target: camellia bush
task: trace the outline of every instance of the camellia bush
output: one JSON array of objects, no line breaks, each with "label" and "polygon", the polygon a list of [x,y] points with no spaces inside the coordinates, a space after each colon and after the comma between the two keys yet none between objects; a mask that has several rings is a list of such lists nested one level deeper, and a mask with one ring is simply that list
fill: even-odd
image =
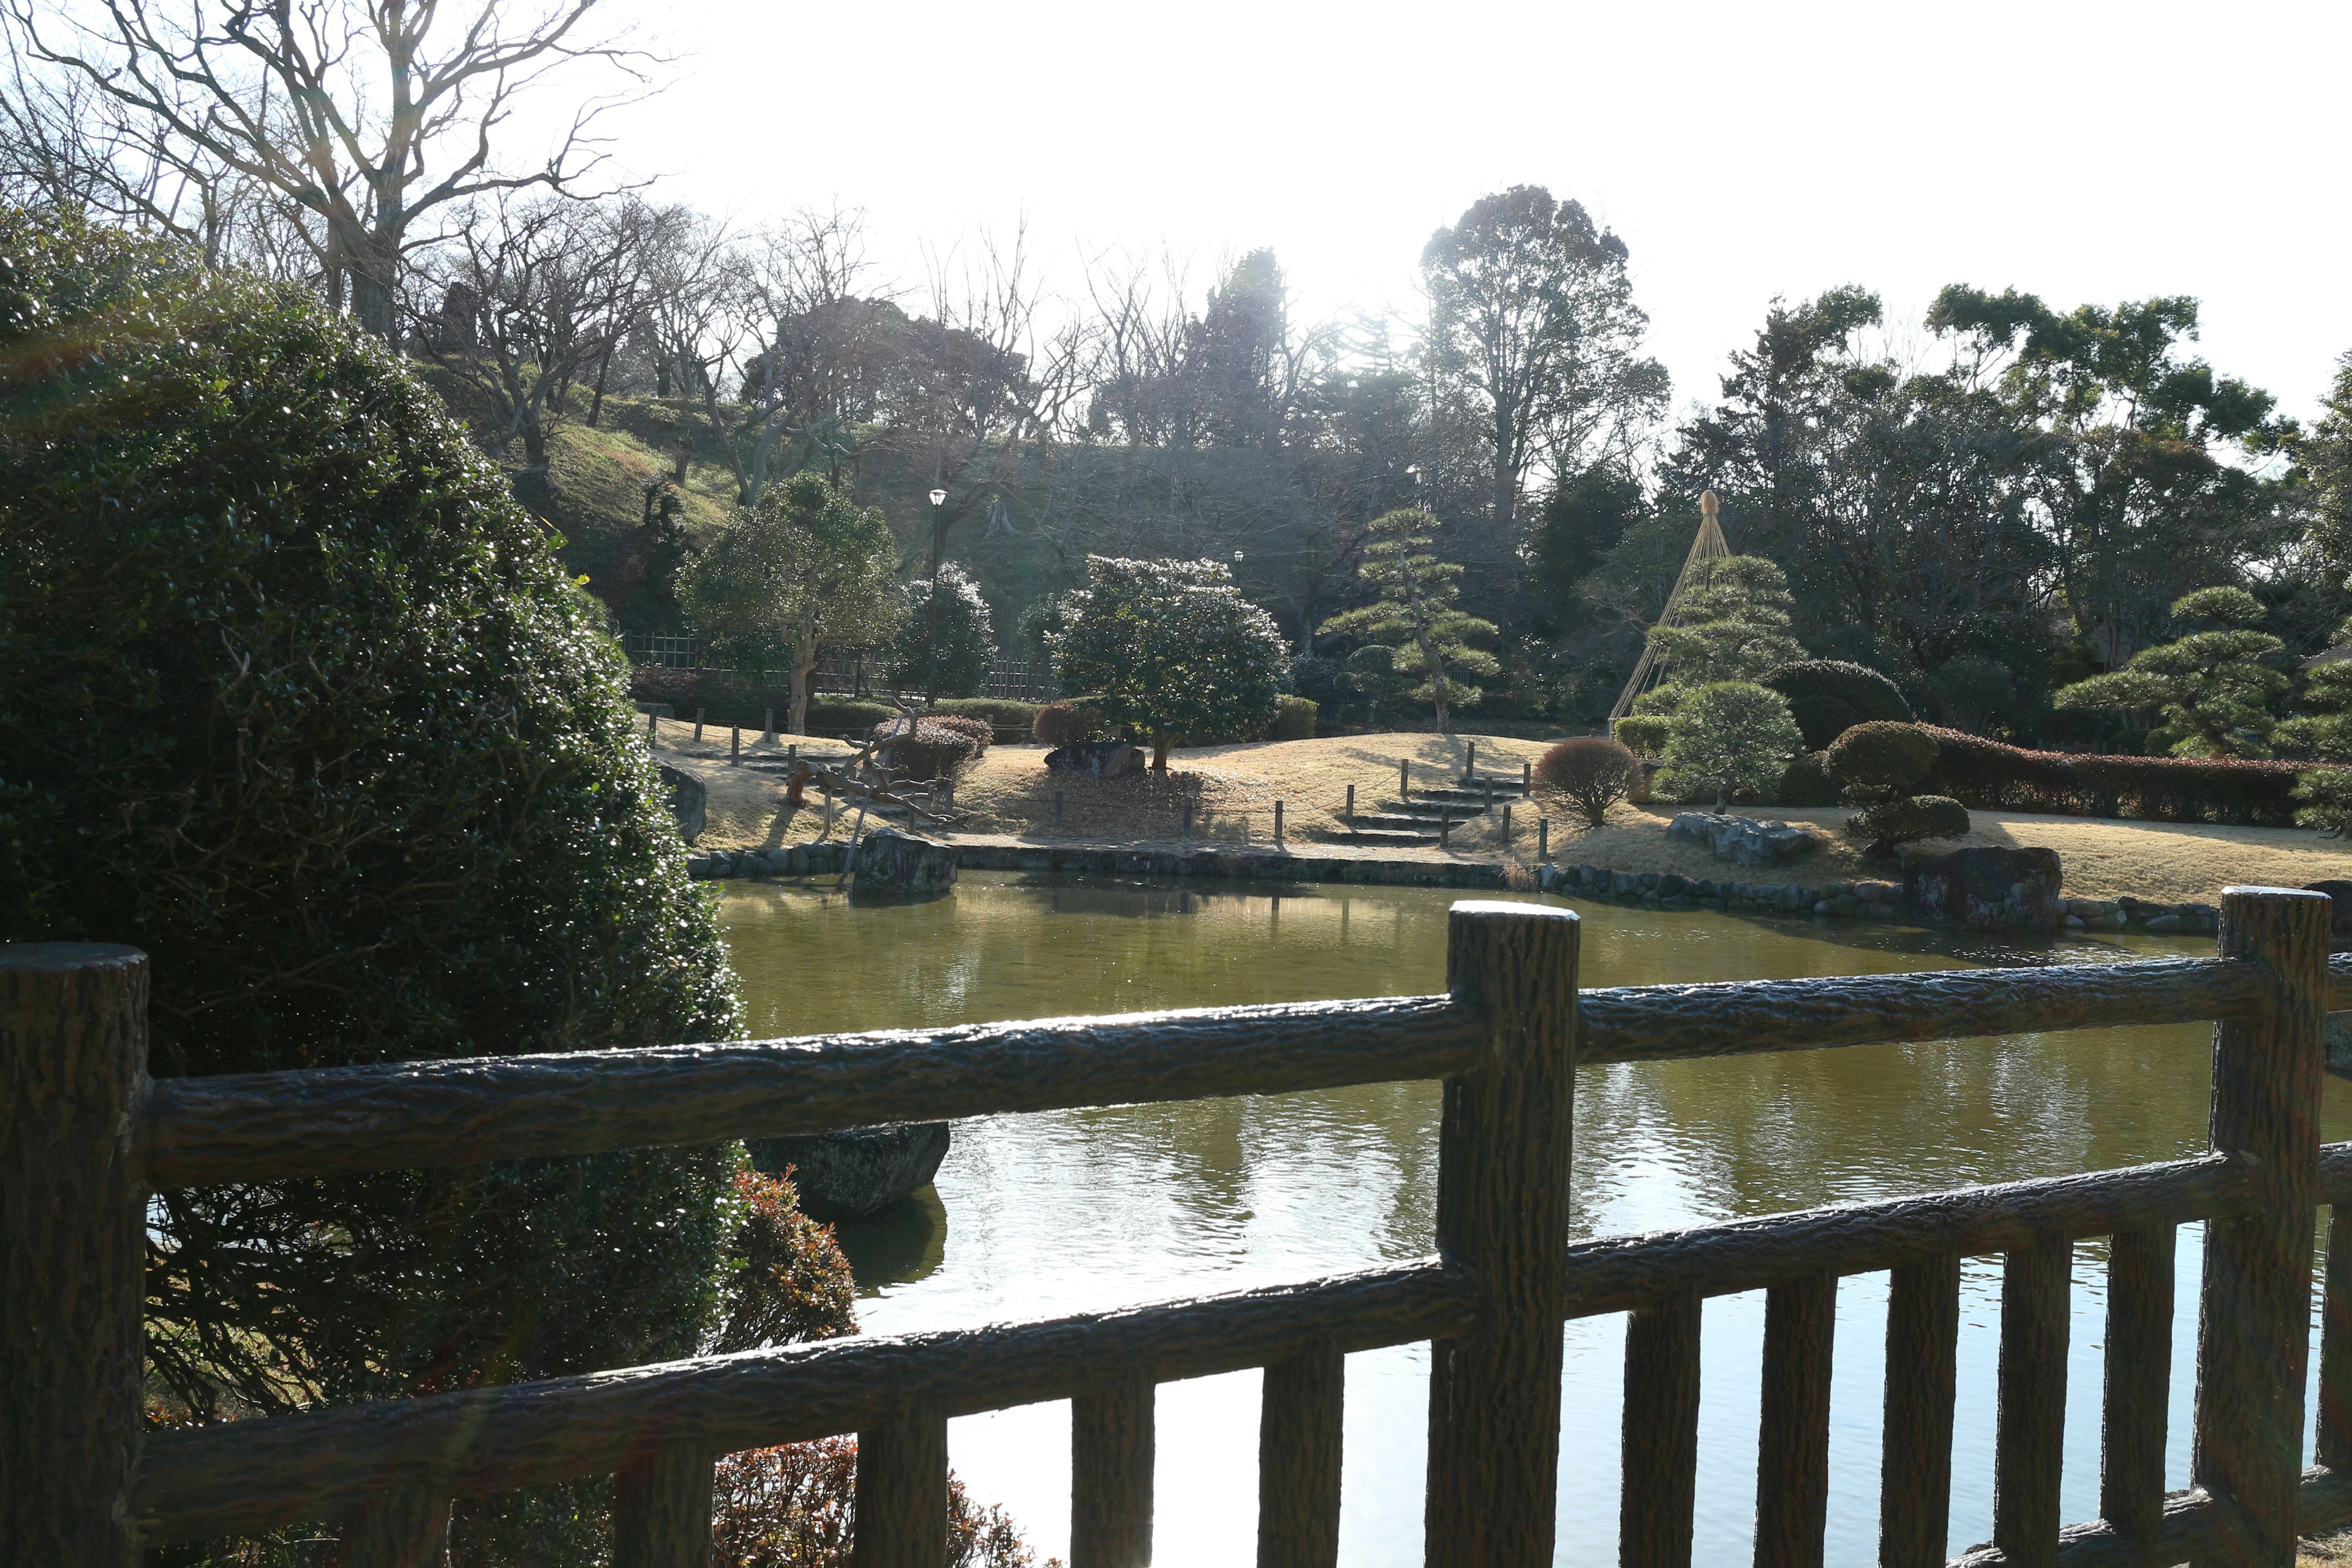
[{"label": "camellia bush", "polygon": [[[547,533],[400,359],[305,295],[203,269],[174,250],[47,216],[0,211],[0,355],[12,373],[0,426],[0,940],[126,942],[151,958],[152,1068],[160,1077],[626,1047],[732,1037],[740,1009],[709,902],[692,885],[599,607],[564,574]],[[828,1232],[782,1223],[784,1194],[744,1182],[740,1147],[723,1145],[168,1191],[150,1209],[147,1352],[158,1418],[188,1424],[625,1365],[849,1325],[846,1276]],[[451,1538],[460,1562],[595,1561],[608,1482],[460,1501]]]},{"label": "camellia bush", "polygon": [[1165,772],[1169,749],[1175,738],[1246,740],[1276,717],[1280,679],[1288,663],[1288,649],[1273,617],[1241,595],[1225,564],[1213,561],[1137,561],[1096,556],[1087,558],[1088,585],[1062,598],[1066,625],[1053,638],[1055,674],[1064,690],[1087,693],[1107,723],[1152,742],[1152,768]]}]

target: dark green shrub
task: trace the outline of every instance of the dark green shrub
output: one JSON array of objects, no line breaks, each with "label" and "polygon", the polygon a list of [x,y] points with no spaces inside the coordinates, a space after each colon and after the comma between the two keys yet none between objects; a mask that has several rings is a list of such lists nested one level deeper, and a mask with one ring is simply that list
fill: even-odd
[{"label": "dark green shrub", "polygon": [[1399,716],[1416,680],[1413,673],[1399,665],[1396,647],[1382,644],[1369,644],[1353,650],[1343,662],[1349,688],[1362,697],[1367,703],[1368,721],[1376,721],[1379,711],[1386,709],[1392,717]]},{"label": "dark green shrub", "polygon": [[1825,752],[1824,767],[1847,801],[1861,804],[1894,798],[1925,778],[1937,759],[1937,743],[1922,727],[1906,722],[1874,721],[1853,726],[1840,735]]},{"label": "dark green shrub", "polygon": [[1601,826],[1611,806],[1641,790],[1646,779],[1639,758],[1622,743],[1606,737],[1590,736],[1565,740],[1549,748],[1534,767],[1536,784],[1561,794],[1594,826]]},{"label": "dark green shrub", "polygon": [[[153,1071],[163,1076],[656,1044],[732,1036],[739,1010],[709,905],[686,879],[680,843],[640,739],[620,654],[499,474],[392,353],[291,290],[183,268],[173,254],[118,235],[0,212],[0,355],[13,374],[0,426],[0,940],[130,942],[152,957]],[[692,1353],[717,1332],[738,1213],[736,1151],[721,1146],[172,1191],[151,1210],[148,1350],[154,1382],[195,1420],[560,1373]],[[464,1503],[477,1531],[522,1502]],[[571,1490],[572,1521],[594,1519],[594,1486]],[[580,1544],[549,1525],[551,1548]]]},{"label": "dark green shrub", "polygon": [[1792,761],[1784,773],[1777,791],[1778,804],[1789,806],[1810,807],[1835,805],[1840,802],[1840,792],[1827,771],[1825,752],[1817,750],[1801,753]]},{"label": "dark green shrub", "polygon": [[933,710],[940,714],[983,720],[997,730],[1018,730],[1025,732],[1031,729],[1041,704],[1007,699],[963,698],[941,700]]},{"label": "dark green shrub", "polygon": [[1097,702],[1089,698],[1066,699],[1044,705],[1038,710],[1032,725],[1035,740],[1047,746],[1055,748],[1097,738],[1102,727],[1102,710]]},{"label": "dark green shrub", "polygon": [[976,740],[967,729],[953,726],[968,725],[976,721],[898,717],[877,727],[877,759],[886,766],[904,771],[908,777],[921,781],[953,780],[978,760],[985,742]]},{"label": "dark green shrub", "polygon": [[1277,696],[1276,715],[1255,738],[1265,741],[1280,742],[1313,739],[1316,732],[1319,704],[1306,698],[1289,694]]},{"label": "dark green shrub", "polygon": [[1612,731],[1614,739],[1640,756],[1655,757],[1662,754],[1670,738],[1673,721],[1670,716],[1663,714],[1631,714],[1615,721]]},{"label": "dark green shrub", "polygon": [[1841,734],[1856,724],[1877,721],[1908,722],[1915,716],[1897,686],[1884,674],[1863,665],[1834,659],[1805,659],[1780,666],[1764,677],[1761,683],[1786,696],[1809,750],[1827,749]]},{"label": "dark green shrub", "polygon": [[994,738],[994,728],[987,720],[960,715],[932,712],[920,715],[923,726],[945,729],[966,735],[974,742],[980,752],[984,752]]},{"label": "dark green shrub", "polygon": [[1309,655],[1292,658],[1288,672],[1288,690],[1317,704],[1319,709],[1336,714],[1354,694],[1349,686],[1346,665],[1340,659]]},{"label": "dark green shrub", "polygon": [[812,734],[835,734],[860,731],[898,717],[900,710],[887,703],[861,700],[813,700],[808,704],[806,726]]},{"label": "dark green shrub", "polygon": [[978,586],[958,564],[942,563],[938,579],[936,627],[933,617],[933,584],[923,578],[903,585],[907,615],[885,658],[890,687],[904,693],[927,693],[935,689],[941,697],[967,697],[980,690],[997,655],[992,613]]},{"label": "dark green shrub", "polygon": [[1926,784],[1972,808],[2198,823],[2285,826],[2296,824],[2298,773],[2315,772],[2305,763],[2286,761],[2113,755],[2030,751],[1948,729],[1929,728],[1938,753]]},{"label": "dark green shrub", "polygon": [[2015,678],[2006,666],[1989,658],[1964,655],[1941,665],[1928,679],[1928,691],[1940,719],[1962,730],[1981,732],[2015,712],[2020,700]]},{"label": "dark green shrub", "polygon": [[1912,795],[1884,800],[1853,815],[1846,826],[1848,831],[1873,839],[1869,851],[1874,856],[1892,855],[1899,845],[1922,839],[1959,837],[1969,832],[1970,824],[1967,810],[1953,799],[1937,795]]}]

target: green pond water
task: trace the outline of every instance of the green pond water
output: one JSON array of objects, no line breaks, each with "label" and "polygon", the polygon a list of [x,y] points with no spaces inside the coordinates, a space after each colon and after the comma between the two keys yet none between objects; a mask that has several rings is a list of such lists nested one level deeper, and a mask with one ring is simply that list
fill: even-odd
[{"label": "green pond water", "polygon": [[[933,1190],[842,1233],[859,1276],[863,1328],[894,1332],[1034,1317],[1287,1280],[1426,1254],[1432,1244],[1438,1089],[1410,1083],[1308,1094],[990,1119],[961,1124]],[[2183,1156],[2203,1149],[2210,1027],[2180,1026],[1586,1069],[1577,1086],[1573,1194],[1578,1235],[1611,1234]],[[967,873],[952,895],[929,904],[867,907],[815,889],[730,883],[719,906],[756,1034],[772,1036],[1087,1013],[1442,991],[1446,890],[1158,884]],[[2211,940],[2103,936],[2036,946],[1944,931],[1668,912],[1551,898],[1582,916],[1582,984],[1593,987],[2209,953]],[[1248,1562],[1254,1556],[1257,1373],[1163,1385],[1159,1396],[1156,1562],[1164,1568]],[[1427,1347],[1407,1346],[1349,1358],[1341,1560],[1367,1566],[1420,1563]],[[1697,1561],[1745,1559],[1752,1531],[1762,1297],[1710,1299],[1705,1315]],[[1559,1562],[1599,1565],[1615,1562],[1623,1318],[1568,1325]],[[1885,1278],[1843,1280],[1838,1310],[1828,1561],[1874,1562]],[[950,1461],[979,1500],[1006,1506],[1042,1554],[1067,1552],[1069,1412],[1056,1403],[955,1421]],[[1965,1271],[1952,1543],[1955,1551],[1990,1535],[1999,1260],[1983,1258]],[[2105,1247],[2076,1247],[2064,1498],[2067,1520],[2095,1516]],[[2182,1233],[2169,1463],[2173,1486],[2187,1484],[2199,1232]],[[2352,1138],[2352,1085],[2329,1080],[2324,1135]]]}]

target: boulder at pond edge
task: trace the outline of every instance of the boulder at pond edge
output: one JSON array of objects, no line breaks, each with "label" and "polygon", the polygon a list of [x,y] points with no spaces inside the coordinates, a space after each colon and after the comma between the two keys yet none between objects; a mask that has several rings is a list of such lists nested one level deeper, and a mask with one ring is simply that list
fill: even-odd
[{"label": "boulder at pond edge", "polygon": [[1982,847],[1964,848],[1912,864],[1905,872],[1900,906],[1905,912],[1924,920],[1953,921],[1983,931],[2053,931],[2067,911],[2061,891],[2063,872],[2058,853],[2044,847],[2021,848]]},{"label": "boulder at pond edge", "polygon": [[873,828],[858,841],[855,852],[853,888],[857,893],[899,897],[929,897],[946,892],[957,879],[957,858],[951,846],[894,827]]},{"label": "boulder at pond edge", "polygon": [[658,768],[660,782],[667,791],[667,804],[677,824],[683,841],[689,845],[694,844],[705,826],[708,796],[707,787],[700,778],[664,763]]},{"label": "boulder at pond edge", "polygon": [[1678,813],[1668,826],[1667,837],[1706,845],[1714,858],[1744,867],[1759,867],[1780,863],[1812,852],[1817,841],[1811,834],[1788,823],[1705,812]]},{"label": "boulder at pond edge", "polygon": [[825,1222],[867,1215],[931,1183],[950,1144],[949,1122],[898,1123],[804,1136],[745,1141],[754,1164],[769,1175],[782,1176],[791,1166],[803,1213]]}]

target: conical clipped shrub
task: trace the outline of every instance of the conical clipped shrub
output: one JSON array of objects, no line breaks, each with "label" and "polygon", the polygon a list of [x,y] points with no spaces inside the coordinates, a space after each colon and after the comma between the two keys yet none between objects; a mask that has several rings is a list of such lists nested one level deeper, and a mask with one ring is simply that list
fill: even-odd
[{"label": "conical clipped shrub", "polygon": [[[0,940],[129,942],[152,955],[154,1069],[163,1076],[649,1044],[733,1035],[739,1010],[710,910],[689,883],[600,612],[561,571],[549,537],[398,358],[293,291],[195,270],[175,253],[112,233],[0,211]],[[156,1210],[149,1346],[157,1375],[191,1419],[456,1386],[685,1353],[716,1331],[725,1250],[739,1221],[735,1150],[711,1148],[174,1192]],[[593,1511],[573,1497],[536,1527],[553,1550]]]},{"label": "conical clipped shrub", "polygon": [[1909,722],[1915,715],[1895,682],[1878,671],[1847,660],[1807,659],[1781,665],[1762,678],[1761,683],[1786,696],[1809,750],[1825,750],[1846,730],[1857,724],[1876,721]]}]

